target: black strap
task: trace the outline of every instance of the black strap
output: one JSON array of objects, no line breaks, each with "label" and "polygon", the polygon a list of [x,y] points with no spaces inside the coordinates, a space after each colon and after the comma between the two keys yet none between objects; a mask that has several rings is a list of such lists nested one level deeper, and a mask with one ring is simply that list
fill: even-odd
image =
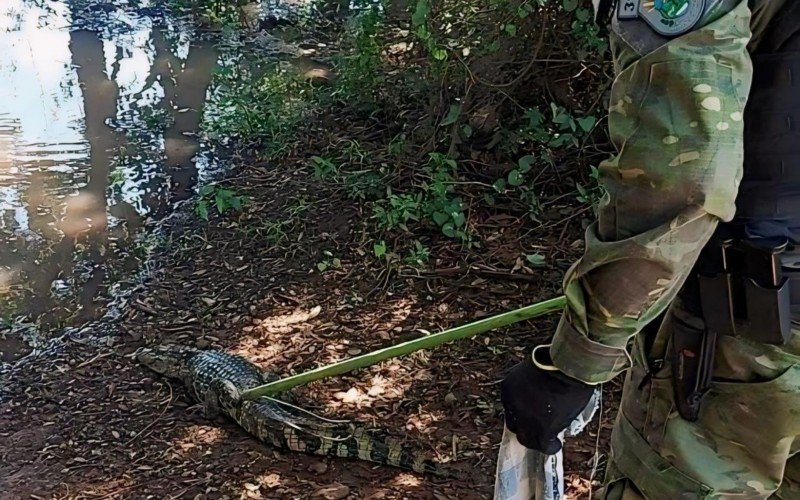
[{"label": "black strap", "polygon": [[606,29],[609,22],[610,22],[612,13],[614,10],[616,4],[616,0],[599,0],[598,8],[595,20],[597,25],[604,29]]}]

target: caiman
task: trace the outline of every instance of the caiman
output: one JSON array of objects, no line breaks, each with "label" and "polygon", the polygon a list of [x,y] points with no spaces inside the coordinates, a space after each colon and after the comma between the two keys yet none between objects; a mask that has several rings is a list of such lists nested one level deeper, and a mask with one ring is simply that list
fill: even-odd
[{"label": "caiman", "polygon": [[464,473],[451,464],[440,463],[429,459],[426,454],[407,445],[404,440],[381,431],[339,420],[329,420],[291,404],[285,395],[247,400],[240,398],[240,392],[277,379],[275,375],[262,370],[242,357],[215,350],[204,350],[181,346],[164,345],[137,349],[135,356],[139,362],[160,374],[183,381],[193,399],[203,404],[206,416],[212,417],[222,412],[263,443],[284,450],[326,456],[352,458],[447,477],[464,477]]}]

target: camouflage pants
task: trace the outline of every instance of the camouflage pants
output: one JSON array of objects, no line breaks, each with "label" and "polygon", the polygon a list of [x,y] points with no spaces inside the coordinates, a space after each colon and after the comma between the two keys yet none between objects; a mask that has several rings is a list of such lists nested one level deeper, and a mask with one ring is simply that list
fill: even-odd
[{"label": "camouflage pants", "polygon": [[[796,330],[791,344],[783,347],[770,346],[728,336],[719,337],[715,368],[715,381],[702,403],[700,417],[696,422],[688,422],[679,416],[675,407],[670,369],[668,365],[643,384],[645,371],[642,346],[635,349],[634,368],[628,372],[620,412],[612,437],[612,457],[606,479],[608,484],[605,498],[609,500],[646,498],[650,500],[718,498],[757,499],[765,498],[800,499],[800,358],[800,330]],[[671,322],[667,319],[661,329],[655,347],[668,343]],[[682,314],[678,300],[669,315]]]},{"label": "camouflage pants", "polygon": [[[800,318],[795,324],[794,338],[787,346],[771,346],[729,336],[719,338],[715,361],[715,379],[703,402],[699,419],[690,423],[678,415],[675,405],[669,364],[646,379],[647,360],[667,352],[673,316],[688,315],[680,300],[676,299],[659,331],[654,345],[646,352],[640,334],[632,351],[633,366],[628,372],[619,416],[612,437],[612,451],[604,497],[609,500],[645,498],[651,500],[718,498],[756,499],[761,498],[800,499]],[[750,75],[697,62],[693,55],[708,52],[715,40],[745,40],[751,50],[765,34],[766,25],[779,14],[786,0],[722,0],[716,17],[694,32],[669,42],[648,40],[646,30],[615,26],[614,46],[618,77],[612,90],[612,104],[630,97],[642,116],[652,107],[666,107],[679,128],[682,117],[690,115],[692,85],[704,78],[717,78],[731,88],[738,81],[749,81]],[[619,127],[610,121],[611,133],[623,136],[621,143],[634,144],[643,137],[651,145],[658,130],[646,130],[645,123],[632,121],[627,128],[621,118]],[[676,82],[657,95],[648,95],[648,81],[657,77]],[[667,66],[669,71],[656,74]]]}]

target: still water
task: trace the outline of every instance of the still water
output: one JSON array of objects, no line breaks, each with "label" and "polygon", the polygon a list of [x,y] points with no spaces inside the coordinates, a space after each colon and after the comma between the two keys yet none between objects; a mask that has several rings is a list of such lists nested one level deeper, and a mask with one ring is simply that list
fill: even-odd
[{"label": "still water", "polygon": [[101,313],[112,285],[133,275],[142,263],[148,228],[191,194],[199,178],[215,166],[210,149],[200,138],[199,127],[203,105],[219,56],[212,37],[198,33],[190,21],[163,13],[157,1],[114,2],[4,0],[0,2],[0,253],[0,361],[10,361],[26,353],[18,332],[34,324],[39,333],[92,319]]}]

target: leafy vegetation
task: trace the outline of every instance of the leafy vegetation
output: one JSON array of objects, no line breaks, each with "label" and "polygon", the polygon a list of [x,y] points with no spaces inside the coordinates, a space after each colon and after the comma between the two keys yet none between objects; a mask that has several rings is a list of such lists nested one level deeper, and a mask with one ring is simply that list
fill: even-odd
[{"label": "leafy vegetation", "polygon": [[[603,112],[599,107],[607,80],[596,77],[608,71],[604,59],[609,45],[594,21],[588,0],[496,0],[479,6],[467,0],[417,0],[409,5],[387,0],[381,3],[351,4],[339,24],[327,25],[323,38],[338,51],[329,54],[336,77],[326,85],[313,85],[282,65],[267,66],[237,60],[220,72],[205,123],[210,136],[234,138],[230,144],[271,159],[296,158],[315,181],[339,187],[353,202],[364,205],[366,217],[361,221],[373,243],[374,256],[389,263],[424,267],[430,258],[430,238],[448,238],[468,248],[480,248],[486,240],[481,219],[498,211],[543,224],[565,200],[573,200],[575,214],[584,206],[595,207],[603,195],[597,163],[605,156],[604,143],[597,144]],[[547,258],[538,252],[521,255],[530,267],[543,266]],[[378,129],[372,134],[351,132],[351,126],[359,130]],[[318,120],[329,124],[322,139]],[[324,269],[334,267],[323,258]]]},{"label": "leafy vegetation", "polygon": [[195,213],[204,220],[208,220],[210,215],[210,209],[213,207],[221,216],[230,210],[237,211],[241,211],[246,201],[245,197],[238,194],[233,190],[224,188],[216,184],[209,184],[200,188],[198,197],[195,207]]},{"label": "leafy vegetation", "polygon": [[183,10],[188,10],[196,14],[203,23],[215,26],[222,26],[237,25],[242,21],[244,14],[244,9],[248,3],[252,3],[248,0],[169,0],[169,3],[175,8]]},{"label": "leafy vegetation", "polygon": [[209,136],[231,142],[253,153],[273,158],[279,157],[289,152],[290,144],[310,103],[304,97],[311,87],[285,68],[278,66],[263,68],[257,66],[252,68],[234,62],[221,68],[216,76],[214,90],[210,97],[205,114],[204,126]]}]

